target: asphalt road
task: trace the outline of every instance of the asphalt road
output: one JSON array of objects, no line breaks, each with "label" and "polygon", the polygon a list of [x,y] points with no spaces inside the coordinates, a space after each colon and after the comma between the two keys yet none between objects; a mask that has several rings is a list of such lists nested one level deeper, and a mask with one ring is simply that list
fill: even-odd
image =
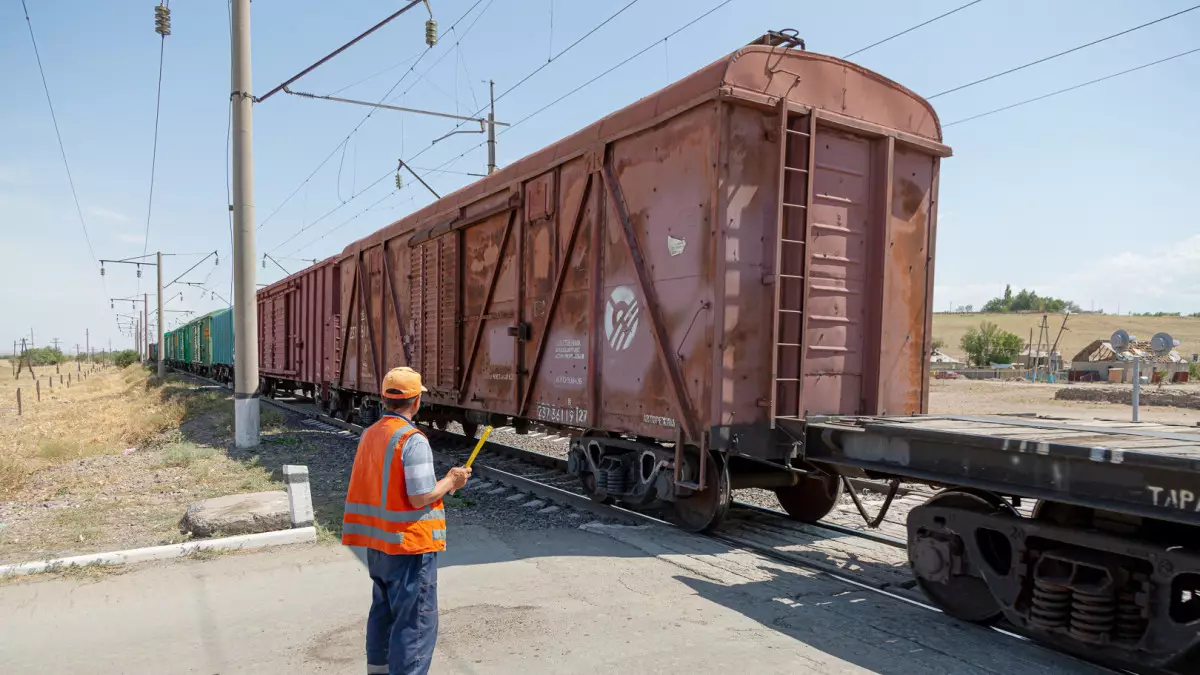
[{"label": "asphalt road", "polygon": [[[978,675],[1096,673],[1072,659],[919,609],[853,590],[832,581],[697,537],[660,529],[614,528],[498,531],[473,524],[455,529],[440,570],[441,631],[434,673],[735,673],[752,667],[755,673],[856,673]],[[361,564],[341,546],[310,546],[146,566],[94,581],[32,579],[0,585],[0,670],[7,674],[42,673],[347,673],[365,673],[362,642],[370,588]]]}]

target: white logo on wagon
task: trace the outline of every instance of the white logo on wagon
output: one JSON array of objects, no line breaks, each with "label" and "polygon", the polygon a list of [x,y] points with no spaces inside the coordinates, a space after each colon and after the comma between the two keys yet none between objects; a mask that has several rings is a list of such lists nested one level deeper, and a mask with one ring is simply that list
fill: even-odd
[{"label": "white logo on wagon", "polygon": [[624,351],[631,345],[639,324],[640,305],[632,288],[628,286],[618,286],[612,292],[606,305],[605,322],[605,331],[608,342],[612,348],[618,351]]}]

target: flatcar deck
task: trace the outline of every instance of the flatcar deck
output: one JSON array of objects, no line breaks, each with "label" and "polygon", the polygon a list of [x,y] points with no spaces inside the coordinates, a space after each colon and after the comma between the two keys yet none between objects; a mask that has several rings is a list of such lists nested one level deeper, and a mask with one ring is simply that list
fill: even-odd
[{"label": "flatcar deck", "polygon": [[1002,494],[1049,500],[1191,524],[1200,524],[1200,428],[1101,420],[1072,420],[1015,416],[993,417],[929,415],[904,417],[810,417],[806,429],[805,459],[940,483],[978,488]]}]

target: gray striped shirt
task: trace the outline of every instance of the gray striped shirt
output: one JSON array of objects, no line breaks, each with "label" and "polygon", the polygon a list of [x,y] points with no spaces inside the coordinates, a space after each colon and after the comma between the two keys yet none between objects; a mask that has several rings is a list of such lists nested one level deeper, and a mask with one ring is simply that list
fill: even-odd
[{"label": "gray striped shirt", "polygon": [[415,433],[406,440],[402,452],[402,464],[404,468],[406,489],[408,495],[424,495],[434,491],[437,482],[431,446],[425,436],[420,433]]}]

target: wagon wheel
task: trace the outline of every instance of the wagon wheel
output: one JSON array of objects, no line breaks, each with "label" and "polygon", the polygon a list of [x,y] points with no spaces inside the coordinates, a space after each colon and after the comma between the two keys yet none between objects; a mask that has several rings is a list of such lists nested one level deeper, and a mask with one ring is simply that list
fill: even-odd
[{"label": "wagon wheel", "polygon": [[[706,485],[704,490],[695,492],[685,497],[677,497],[673,504],[672,519],[676,524],[687,531],[698,532],[714,529],[720,525],[728,513],[731,501],[731,491],[727,464],[723,461],[719,461],[710,453],[706,453],[707,466],[705,479]],[[694,480],[699,476],[698,471],[687,480]]]},{"label": "wagon wheel", "polygon": [[835,471],[829,470],[824,474],[811,473],[805,476],[797,485],[785,487],[776,487],[774,491],[781,505],[791,519],[806,523],[815,523],[828,514],[837,504],[843,489],[843,482]]},{"label": "wagon wheel", "polygon": [[[974,576],[952,575],[944,582],[922,578],[922,569],[941,561],[931,560],[926,547],[909,545],[909,557],[917,583],[928,598],[940,609],[950,616],[966,621],[983,624],[993,623],[1002,616],[1002,608],[993,595],[985,580]],[[1021,518],[1015,509],[1001,498],[988,492],[963,489],[954,489],[941,492],[930,499],[927,503],[981,513],[992,513]]]},{"label": "wagon wheel", "polygon": [[471,438],[476,438],[477,436],[479,426],[478,423],[463,421],[461,424],[464,434]]}]

